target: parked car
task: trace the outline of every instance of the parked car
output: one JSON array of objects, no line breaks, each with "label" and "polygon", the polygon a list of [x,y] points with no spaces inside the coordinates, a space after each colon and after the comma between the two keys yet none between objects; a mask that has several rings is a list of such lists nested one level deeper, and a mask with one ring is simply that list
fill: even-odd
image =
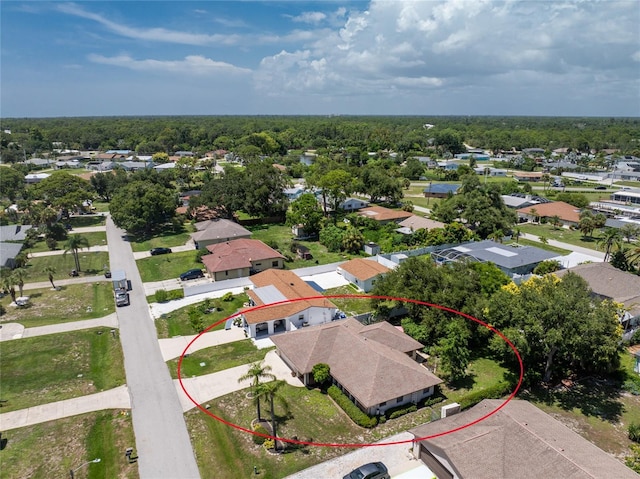
[{"label": "parked car", "polygon": [[373,462],[361,466],[351,472],[347,475],[345,475],[343,479],[390,479],[387,468],[383,463],[379,462]]},{"label": "parked car", "polygon": [[600,185],[593,188],[596,190],[606,190],[606,186],[602,185]]},{"label": "parked car", "polygon": [[200,278],[204,277],[204,273],[199,269],[192,269],[190,270],[185,272],[181,274],[179,278],[183,281],[188,280]]},{"label": "parked car", "polygon": [[129,295],[125,290],[118,290],[116,291],[115,292],[115,298],[116,304],[118,307],[123,306],[127,306],[130,304],[130,300]]},{"label": "parked car", "polygon": [[168,254],[172,252],[173,251],[169,248],[162,247],[158,247],[150,250],[150,254],[153,256],[155,255],[159,255]]}]

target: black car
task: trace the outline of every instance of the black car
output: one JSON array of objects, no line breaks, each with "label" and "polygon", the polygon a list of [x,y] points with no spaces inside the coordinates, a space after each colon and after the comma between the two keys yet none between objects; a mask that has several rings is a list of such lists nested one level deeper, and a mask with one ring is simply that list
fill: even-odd
[{"label": "black car", "polygon": [[373,462],[361,466],[351,472],[347,475],[345,475],[343,479],[390,479],[387,468],[383,463],[379,462]]},{"label": "black car", "polygon": [[600,185],[601,186],[597,186],[593,189],[598,190],[606,190],[606,186]]},{"label": "black car", "polygon": [[156,255],[168,254],[172,252],[173,251],[169,248],[162,247],[158,247],[150,250],[150,254],[153,256]]},{"label": "black car", "polygon": [[204,277],[202,270],[198,269],[193,269],[188,271],[181,274],[179,279],[183,281],[188,280],[195,279]]}]

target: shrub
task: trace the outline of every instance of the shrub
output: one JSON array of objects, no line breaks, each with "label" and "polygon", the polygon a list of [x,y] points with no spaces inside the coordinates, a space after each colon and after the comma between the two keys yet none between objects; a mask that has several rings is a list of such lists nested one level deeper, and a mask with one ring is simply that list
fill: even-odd
[{"label": "shrub", "polygon": [[175,289],[177,290],[172,290],[167,293],[168,295],[167,299],[169,300],[173,300],[180,299],[184,298],[184,291],[181,289]]},{"label": "shrub", "polygon": [[629,439],[635,442],[640,443],[640,423],[638,423],[632,422],[628,427],[628,435]]},{"label": "shrub", "polygon": [[233,300],[233,294],[232,292],[228,292],[224,294],[221,299],[223,300],[221,301],[229,302]]},{"label": "shrub", "polygon": [[168,295],[167,291],[163,289],[160,289],[155,292],[155,298],[156,302],[160,302],[161,303],[167,301],[168,297]]},{"label": "shrub", "polygon": [[416,405],[413,405],[409,406],[402,406],[398,408],[393,408],[391,413],[389,415],[389,419],[394,419],[402,416],[409,413],[418,411],[417,410],[417,406]]},{"label": "shrub", "polygon": [[57,243],[56,239],[51,237],[47,237],[45,241],[48,248],[52,251],[56,249],[57,247]]},{"label": "shrub", "polygon": [[263,445],[268,438],[263,436],[257,435],[260,434],[264,434],[265,436],[269,435],[268,431],[260,424],[258,423],[253,426],[253,431],[258,434],[252,434],[254,444]]},{"label": "shrub", "polygon": [[202,262],[202,257],[211,253],[206,249],[199,249],[196,254],[196,261],[198,262]]},{"label": "shrub", "polygon": [[623,384],[622,389],[623,389],[634,395],[640,395],[640,379],[637,379],[632,377],[632,378],[627,379]]},{"label": "shrub", "polygon": [[262,445],[263,445],[264,448],[268,450],[276,448],[275,447],[275,441],[272,439],[265,439]]},{"label": "shrub", "polygon": [[502,397],[512,389],[511,384],[504,382],[500,382],[500,383],[482,390],[470,393],[464,396],[458,401],[462,409],[466,409],[480,402],[485,399],[493,399]]},{"label": "shrub", "polygon": [[368,416],[361,410],[337,387],[338,386],[333,385],[328,388],[328,394],[344,411],[357,425],[367,428],[374,428],[377,424],[377,418]]}]

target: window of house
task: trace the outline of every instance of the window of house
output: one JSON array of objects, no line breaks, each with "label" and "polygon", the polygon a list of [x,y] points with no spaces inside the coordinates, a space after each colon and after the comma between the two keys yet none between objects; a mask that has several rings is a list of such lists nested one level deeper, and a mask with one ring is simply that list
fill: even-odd
[{"label": "window of house", "polygon": [[423,394],[428,394],[430,392],[430,388],[426,388],[423,390]]},{"label": "window of house", "polygon": [[272,267],[278,267],[279,264],[277,260],[272,262]]},{"label": "window of house", "polygon": [[229,270],[225,271],[225,276],[228,276],[228,271]]},{"label": "window of house", "polygon": [[404,397],[405,396],[400,396],[402,397],[398,397],[396,400],[397,403],[401,403],[403,401]]},{"label": "window of house", "polygon": [[382,403],[381,401],[380,406],[384,406],[388,403],[385,401],[383,402]]},{"label": "window of house", "polygon": [[261,266],[261,263],[256,263],[255,266]]},{"label": "window of house", "polygon": [[304,315],[299,315],[298,319],[301,321],[304,320]]}]

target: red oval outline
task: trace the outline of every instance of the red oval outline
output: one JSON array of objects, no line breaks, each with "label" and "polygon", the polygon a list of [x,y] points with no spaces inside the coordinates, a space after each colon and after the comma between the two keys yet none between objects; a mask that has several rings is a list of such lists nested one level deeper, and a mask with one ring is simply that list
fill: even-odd
[{"label": "red oval outline", "polygon": [[[292,299],[251,307],[222,319],[212,324],[190,341],[179,357],[177,369],[178,380],[183,391],[192,403],[204,413],[224,424],[240,431],[274,440],[293,444],[320,447],[348,447],[352,448],[396,445],[423,441],[447,435],[475,425],[495,414],[509,403],[513,399],[520,388],[523,380],[524,372],[523,362],[518,350],[506,336],[492,326],[468,314],[440,305],[423,301],[406,298],[377,295],[355,294],[341,294],[337,295],[324,295]],[[212,328],[241,314],[283,304],[301,301],[332,298],[352,298],[388,300],[406,302],[431,307],[455,314],[477,323],[496,334],[510,347],[516,356],[520,368],[519,379],[515,388],[506,399],[506,400],[493,410],[479,418],[456,428],[428,436],[400,441],[369,443],[320,443],[290,439],[256,432],[226,420],[215,415],[198,403],[194,399],[187,391],[182,380],[181,371],[182,360],[187,351],[197,339]]]}]

